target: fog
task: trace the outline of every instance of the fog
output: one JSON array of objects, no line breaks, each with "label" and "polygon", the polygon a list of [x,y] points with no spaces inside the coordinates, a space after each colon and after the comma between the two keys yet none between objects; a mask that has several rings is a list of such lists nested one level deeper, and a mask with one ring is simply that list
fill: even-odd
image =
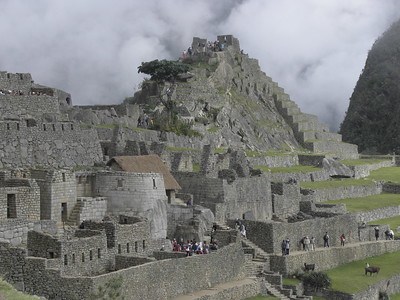
[{"label": "fog", "polygon": [[193,36],[204,37],[213,40],[219,34],[232,34],[240,40],[241,47],[252,57],[259,60],[262,70],[280,84],[304,112],[318,115],[321,121],[330,125],[332,130],[336,130],[343,119],[352,92],[364,65],[369,50],[375,41],[400,15],[400,0],[338,0],[332,1],[310,0],[242,0],[205,0],[193,2],[177,0],[153,0],[143,1],[121,0],[115,1],[95,0],[0,0],[2,15],[0,22],[0,34],[3,39],[0,49],[0,70],[11,72],[31,73],[35,82],[71,92],[74,105],[83,104],[114,104],[122,102],[124,98],[132,95],[144,77],[136,71],[141,62],[156,59],[176,59],[191,43]]}]

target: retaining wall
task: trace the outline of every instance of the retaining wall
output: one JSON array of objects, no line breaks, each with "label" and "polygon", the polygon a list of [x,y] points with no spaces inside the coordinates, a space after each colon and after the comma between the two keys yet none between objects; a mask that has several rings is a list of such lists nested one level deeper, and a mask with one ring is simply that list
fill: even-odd
[{"label": "retaining wall", "polygon": [[[284,275],[287,275],[293,273],[297,270],[303,270],[304,263],[310,264],[311,263],[316,265],[316,271],[322,271],[334,268],[341,265],[354,261],[361,260],[370,257],[393,252],[400,251],[400,240],[393,241],[386,241],[372,242],[353,244],[347,244],[343,247],[332,247],[323,249],[316,251],[306,251],[292,255],[283,256],[279,255],[270,256],[270,261],[271,271],[277,271]],[[365,273],[362,268],[359,273]]]},{"label": "retaining wall", "polygon": [[[363,197],[380,194],[382,191],[382,185],[373,185],[371,186],[343,186],[335,188],[329,188],[313,189],[311,193],[308,192],[306,196],[303,192],[302,200],[306,200],[316,202],[322,202],[332,200],[338,200],[348,198],[358,198]],[[305,190],[310,190],[308,189],[302,189]]]}]

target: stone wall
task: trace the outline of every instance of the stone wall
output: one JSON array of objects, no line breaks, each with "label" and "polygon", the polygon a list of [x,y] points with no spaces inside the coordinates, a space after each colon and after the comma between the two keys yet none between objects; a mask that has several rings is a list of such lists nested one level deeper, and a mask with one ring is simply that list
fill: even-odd
[{"label": "stone wall", "polygon": [[9,243],[0,242],[0,275],[2,279],[12,284],[21,291],[23,288],[25,259],[27,252],[28,251],[24,248],[11,247]]},{"label": "stone wall", "polygon": [[[44,113],[51,114],[59,115],[60,114],[58,98],[53,96],[49,96],[43,95],[39,96],[31,95],[25,94],[27,95],[0,95],[0,105],[1,113],[0,115],[1,119],[6,119],[18,116],[26,115],[32,116],[38,119],[42,118]],[[20,120],[20,123],[23,123],[23,120]],[[8,123],[11,124],[16,124],[14,123]],[[17,117],[18,120],[20,117]],[[7,121],[4,122],[7,124]]]},{"label": "stone wall", "polygon": [[323,246],[323,236],[327,230],[331,238],[329,243],[333,246],[340,245],[339,237],[344,233],[348,242],[354,242],[358,241],[358,224],[354,217],[350,214],[346,214],[328,218],[317,218],[294,223],[274,222],[258,222],[247,220],[244,221],[247,229],[247,237],[254,243],[268,253],[281,253],[281,241],[288,238],[291,242],[291,249],[295,251],[300,249],[300,241],[304,236],[315,237],[316,247],[320,247]]},{"label": "stone wall", "polygon": [[[49,299],[63,299],[74,300],[87,299],[90,293],[95,293],[99,287],[103,286],[112,279],[118,279],[122,285],[120,291],[126,299],[134,295],[139,299],[148,300],[167,300],[181,295],[208,288],[226,282],[244,278],[244,257],[240,243],[234,243],[208,255],[199,255],[181,259],[168,259],[144,264],[93,277],[63,277],[59,270],[48,269],[48,260],[41,258],[27,257],[25,266],[26,274],[24,279],[25,291],[31,294],[42,295]],[[37,277],[38,272],[43,275]],[[170,279],[173,273],[173,280]],[[189,280],[196,277],[196,280]]]},{"label": "stone wall", "polygon": [[330,179],[329,175],[326,171],[320,170],[322,171],[310,172],[298,172],[290,173],[292,172],[284,173],[268,173],[268,177],[271,181],[276,182],[286,182],[291,179],[293,179],[299,182],[325,181]]},{"label": "stone wall", "polygon": [[177,172],[173,174],[182,188],[182,193],[189,193],[193,194],[194,203],[210,209],[214,213],[216,222],[224,222],[228,219],[242,218],[243,215],[252,216],[253,219],[270,219],[272,216],[272,200],[269,180],[264,177],[238,178],[230,184],[225,179],[215,178],[208,178],[196,173],[181,173]]},{"label": "stone wall", "polygon": [[398,206],[393,206],[380,208],[368,211],[362,211],[354,213],[353,214],[358,222],[363,222],[367,223],[369,222],[387,218],[396,217],[400,215],[400,205],[396,205]]},{"label": "stone wall", "polygon": [[301,198],[300,189],[298,184],[294,182],[290,183],[283,183],[271,183],[272,197],[272,211],[275,216],[285,218],[289,216],[297,213],[300,209],[300,202]]},{"label": "stone wall", "polygon": [[350,262],[364,259],[370,257],[393,252],[400,251],[400,241],[381,241],[376,243],[374,242],[354,244],[348,244],[344,247],[337,247],[326,249],[322,251],[305,251],[300,254],[283,256],[280,255],[270,256],[270,261],[271,271],[279,272],[284,275],[292,274],[297,270],[302,270],[305,262],[308,263],[312,263],[316,265],[316,271],[324,271]]},{"label": "stone wall", "polygon": [[271,168],[282,167],[291,167],[297,165],[299,165],[299,160],[297,155],[289,155],[285,156],[270,156],[254,157],[248,156],[248,159],[251,166],[267,166]]},{"label": "stone wall", "polygon": [[65,169],[63,170],[41,170],[37,169],[31,171],[31,175],[37,182],[40,188],[40,201],[41,219],[50,219],[59,223],[66,221],[71,214],[76,203],[76,181],[74,172]]},{"label": "stone wall", "polygon": [[16,219],[0,220],[0,242],[6,242],[12,245],[19,245],[27,242],[27,238],[29,230],[38,230],[52,234],[56,233],[57,229],[56,225],[54,221],[34,221],[23,219]]},{"label": "stone wall", "polygon": [[400,185],[398,184],[383,184],[382,191],[383,193],[387,193],[400,194]]},{"label": "stone wall", "polygon": [[302,195],[302,200],[304,200],[316,202],[320,202],[332,200],[338,200],[348,198],[356,198],[363,197],[380,194],[382,191],[382,185],[373,185],[371,186],[343,186],[335,188],[327,188],[315,189],[310,193],[306,193],[302,191],[303,197]]},{"label": "stone wall", "polygon": [[25,93],[29,92],[33,82],[32,78],[30,73],[9,73],[6,71],[0,71],[0,89],[15,90],[21,90]]},{"label": "stone wall", "polygon": [[79,218],[76,220],[78,225],[79,224],[85,220],[101,221],[104,217],[106,215],[107,209],[107,199],[103,197],[97,197],[93,198],[85,197],[81,197],[77,199],[78,203],[80,202],[82,205],[82,207],[79,214]]},{"label": "stone wall", "polygon": [[35,181],[30,179],[9,179],[0,183],[0,219],[15,218],[20,218],[30,220],[40,220],[40,191],[39,187]]},{"label": "stone wall", "polygon": [[154,173],[112,172],[105,171],[96,173],[95,190],[98,194],[107,198],[108,207],[107,208],[108,212],[114,215],[124,214],[125,215],[135,215],[147,218],[150,223],[151,232],[153,238],[165,238],[167,231],[167,211],[166,206],[167,202],[167,198],[162,174]]},{"label": "stone wall", "polygon": [[3,168],[44,166],[57,168],[61,167],[92,166],[97,162],[102,162],[102,154],[98,138],[97,133],[94,129],[90,129],[82,130],[78,125],[71,123],[38,123],[31,126],[28,122],[10,121],[2,121],[0,124],[0,151],[5,154],[0,158],[0,167]]},{"label": "stone wall", "polygon": [[394,162],[391,160],[381,162],[372,164],[364,165],[349,166],[353,171],[354,169],[355,176],[353,176],[357,179],[362,178],[369,176],[370,172],[381,168],[394,166]]}]

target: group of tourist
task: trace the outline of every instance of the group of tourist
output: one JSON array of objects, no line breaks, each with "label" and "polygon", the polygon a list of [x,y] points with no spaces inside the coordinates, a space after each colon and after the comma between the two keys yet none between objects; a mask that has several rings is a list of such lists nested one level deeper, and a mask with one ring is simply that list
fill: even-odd
[{"label": "group of tourist", "polygon": [[310,239],[307,235],[300,240],[301,247],[302,246],[303,251],[314,251],[315,249],[315,238],[312,236]]},{"label": "group of tourist", "polygon": [[182,240],[181,238],[179,242],[175,239],[173,239],[172,244],[172,250],[176,252],[186,252],[186,256],[193,256],[193,254],[208,254],[211,252],[209,251],[214,251],[218,249],[218,242],[216,239],[212,239],[210,244],[209,245],[206,241],[202,242],[197,242],[195,239],[190,241],[184,242],[183,238]]},{"label": "group of tourist", "polygon": [[154,120],[149,118],[149,117],[146,113],[144,114],[139,116],[137,122],[137,127],[140,128],[146,128],[146,129],[153,125],[154,125]]},{"label": "group of tourist", "polygon": [[19,90],[12,90],[4,89],[0,89],[0,95],[24,95],[23,91]]},{"label": "group of tourist", "polygon": [[[209,41],[205,43],[199,42],[197,45],[196,52],[198,53],[211,52],[216,52],[223,51],[226,47],[227,43],[225,38],[224,42],[222,43],[218,40],[217,40],[213,42]],[[189,57],[193,55],[193,48],[190,46],[187,50],[183,50],[182,55],[183,58]]]}]

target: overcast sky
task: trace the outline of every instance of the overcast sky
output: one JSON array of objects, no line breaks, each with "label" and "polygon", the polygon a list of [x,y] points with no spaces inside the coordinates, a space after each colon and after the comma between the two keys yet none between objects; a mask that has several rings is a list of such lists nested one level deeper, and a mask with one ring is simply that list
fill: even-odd
[{"label": "overcast sky", "polygon": [[176,59],[191,43],[193,35],[213,40],[219,34],[232,34],[240,40],[241,47],[252,57],[258,59],[262,70],[280,84],[304,112],[318,115],[321,121],[330,125],[332,130],[337,130],[347,108],[351,94],[364,65],[369,50],[374,42],[400,15],[400,1],[396,0],[202,0],[195,1],[170,0],[34,0],[0,0],[1,7],[0,32],[2,39],[0,50],[0,71],[31,73],[35,82],[64,90],[71,93],[74,104],[112,104],[121,103],[125,97],[132,95],[142,79],[136,69],[141,62],[156,59]]}]

